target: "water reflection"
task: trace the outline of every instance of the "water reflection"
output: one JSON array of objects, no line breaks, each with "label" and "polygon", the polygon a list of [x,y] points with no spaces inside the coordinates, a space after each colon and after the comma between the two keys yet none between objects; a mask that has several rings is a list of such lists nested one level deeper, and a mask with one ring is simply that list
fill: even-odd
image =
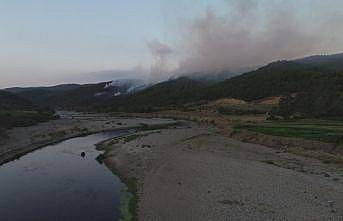
[{"label": "water reflection", "polygon": [[[99,154],[95,149],[94,144],[106,139],[120,135],[125,132],[106,132],[83,137],[71,139],[55,145],[52,145],[24,156],[21,159],[11,162],[0,167],[0,221],[37,221],[42,220],[46,221],[91,220],[100,220],[104,221],[109,220],[118,220],[119,216],[119,208],[120,198],[126,193],[122,191],[124,186],[116,176],[103,165],[99,163],[96,159]],[[80,155],[84,152],[84,158]]]}]

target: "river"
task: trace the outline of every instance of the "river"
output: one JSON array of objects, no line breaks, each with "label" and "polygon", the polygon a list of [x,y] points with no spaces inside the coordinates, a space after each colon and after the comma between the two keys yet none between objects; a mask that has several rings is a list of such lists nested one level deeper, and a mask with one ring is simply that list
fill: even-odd
[{"label": "river", "polygon": [[[0,166],[0,221],[57,221],[79,220],[86,221],[90,220],[113,221],[119,220],[120,214],[120,200],[131,195],[125,191],[125,185],[110,171],[103,164],[99,163],[96,159],[100,152],[95,149],[95,144],[99,142],[119,135],[126,132],[106,132],[70,139],[54,145],[50,145],[26,155],[19,159]],[[82,152],[86,153],[84,157],[80,156]]]}]

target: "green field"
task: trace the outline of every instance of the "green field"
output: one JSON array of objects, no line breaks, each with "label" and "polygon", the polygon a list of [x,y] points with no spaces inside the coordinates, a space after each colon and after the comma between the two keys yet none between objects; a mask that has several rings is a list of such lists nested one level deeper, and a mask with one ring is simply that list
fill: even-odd
[{"label": "green field", "polygon": [[6,128],[17,127],[21,127],[30,126],[40,122],[44,122],[49,120],[53,118],[53,114],[49,112],[26,111],[25,111],[0,111],[0,127]]},{"label": "green field", "polygon": [[294,121],[271,121],[263,123],[249,124],[242,124],[235,126],[235,129],[242,129],[265,134],[276,136],[288,137],[301,138],[312,140],[316,140],[331,143],[343,144],[343,121],[325,120],[298,120]]}]

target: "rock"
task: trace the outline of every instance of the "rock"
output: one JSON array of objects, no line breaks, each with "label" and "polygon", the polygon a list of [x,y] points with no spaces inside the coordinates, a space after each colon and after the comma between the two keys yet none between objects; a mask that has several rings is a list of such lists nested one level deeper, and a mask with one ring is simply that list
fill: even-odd
[{"label": "rock", "polygon": [[330,177],[331,176],[327,173],[324,173],[325,178],[326,177]]}]

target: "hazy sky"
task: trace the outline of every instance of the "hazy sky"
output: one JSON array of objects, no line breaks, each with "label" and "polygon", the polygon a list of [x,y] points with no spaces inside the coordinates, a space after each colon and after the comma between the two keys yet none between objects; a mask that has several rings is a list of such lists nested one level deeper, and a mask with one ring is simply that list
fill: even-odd
[{"label": "hazy sky", "polygon": [[[140,73],[148,75],[151,70],[155,76],[168,72],[173,73],[179,71],[198,71],[202,69],[212,69],[245,67],[263,63],[271,59],[295,57],[315,53],[333,53],[342,51],[343,4],[341,0],[283,0],[247,0],[243,1],[231,0],[111,0],[0,0],[0,87],[36,85],[48,85],[71,81],[97,81],[96,72],[112,70],[116,73],[122,70],[133,75]],[[277,47],[281,42],[286,42],[282,48]],[[259,60],[255,57],[260,54],[264,54]],[[292,51],[291,47],[299,49]],[[265,35],[272,36],[265,39]],[[98,80],[103,80],[101,75]]]}]

